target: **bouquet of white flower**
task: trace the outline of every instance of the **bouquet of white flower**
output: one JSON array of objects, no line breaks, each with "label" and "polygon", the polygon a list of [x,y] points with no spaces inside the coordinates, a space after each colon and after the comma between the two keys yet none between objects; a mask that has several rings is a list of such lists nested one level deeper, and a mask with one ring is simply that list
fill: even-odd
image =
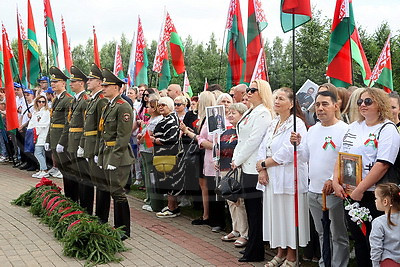
[{"label": "bouquet of white flower", "polygon": [[350,216],[352,221],[357,223],[364,235],[366,236],[366,227],[365,222],[371,222],[373,218],[370,214],[370,210],[367,208],[359,206],[361,205],[357,202],[352,203],[350,202],[352,201],[347,198],[345,198],[345,210],[347,210],[349,215]]}]

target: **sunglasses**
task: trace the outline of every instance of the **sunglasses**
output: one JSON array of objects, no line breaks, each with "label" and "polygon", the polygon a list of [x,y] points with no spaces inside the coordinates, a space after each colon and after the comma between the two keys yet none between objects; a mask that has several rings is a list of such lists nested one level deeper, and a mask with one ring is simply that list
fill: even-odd
[{"label": "sunglasses", "polygon": [[177,106],[179,107],[184,104],[181,103],[174,103],[174,106]]},{"label": "sunglasses", "polygon": [[159,105],[158,103],[158,107],[166,107],[168,105],[164,103],[160,103]]},{"label": "sunglasses", "polygon": [[361,98],[357,100],[357,105],[360,106],[361,106],[363,102],[365,105],[365,106],[369,106],[373,104],[373,100],[370,98],[368,98],[362,99]]},{"label": "sunglasses", "polygon": [[149,94],[143,94],[144,97],[149,97]]},{"label": "sunglasses", "polygon": [[249,92],[252,94],[253,94],[257,91],[259,90],[256,88],[247,88],[246,91],[246,93],[250,93]]},{"label": "sunglasses", "polygon": [[46,101],[42,101],[41,100],[37,101],[37,103],[46,103]]}]

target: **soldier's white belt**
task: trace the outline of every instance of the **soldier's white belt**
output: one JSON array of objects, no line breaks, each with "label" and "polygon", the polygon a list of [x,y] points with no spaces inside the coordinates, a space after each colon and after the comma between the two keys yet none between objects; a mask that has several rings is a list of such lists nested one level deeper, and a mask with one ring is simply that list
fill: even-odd
[{"label": "soldier's white belt", "polygon": [[98,131],[94,130],[95,131],[88,131],[84,132],[84,136],[92,136],[97,135]]},{"label": "soldier's white belt", "polygon": [[74,133],[79,132],[83,132],[83,128],[69,128],[69,132],[74,132],[72,133],[76,132]]},{"label": "soldier's white belt", "polygon": [[52,123],[51,126],[51,128],[63,128],[66,126],[63,124],[56,124]]}]

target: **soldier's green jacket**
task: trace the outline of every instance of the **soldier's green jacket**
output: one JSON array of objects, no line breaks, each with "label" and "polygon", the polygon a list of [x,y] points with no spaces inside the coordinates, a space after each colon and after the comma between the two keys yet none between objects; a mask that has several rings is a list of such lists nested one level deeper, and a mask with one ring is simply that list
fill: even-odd
[{"label": "soldier's green jacket", "polygon": [[99,142],[101,133],[98,129],[100,119],[103,108],[108,104],[108,99],[104,98],[102,92],[98,92],[93,98],[89,100],[86,110],[84,125],[84,131],[86,134],[81,138],[80,145],[84,150],[84,157],[90,158],[98,154]]},{"label": "soldier's green jacket", "polygon": [[101,132],[101,137],[99,146],[98,165],[106,169],[107,165],[111,165],[117,167],[131,165],[134,161],[133,152],[129,142],[133,126],[133,111],[130,105],[118,95],[112,102],[107,105],[102,113],[99,125]]},{"label": "soldier's green jacket", "polygon": [[[68,147],[67,151],[74,154],[77,150],[81,140],[83,136],[84,121],[85,113],[89,100],[89,96],[84,92],[82,92],[77,99],[74,97],[70,106],[70,113],[68,122],[69,126],[68,143]],[[75,129],[75,131],[72,130]]]},{"label": "soldier's green jacket", "polygon": [[59,97],[55,97],[53,101],[52,107],[50,111],[50,128],[45,142],[50,144],[50,148],[54,150],[58,143],[66,148],[67,147],[68,139],[69,126],[68,125],[68,114],[72,99],[72,96],[65,91]]}]

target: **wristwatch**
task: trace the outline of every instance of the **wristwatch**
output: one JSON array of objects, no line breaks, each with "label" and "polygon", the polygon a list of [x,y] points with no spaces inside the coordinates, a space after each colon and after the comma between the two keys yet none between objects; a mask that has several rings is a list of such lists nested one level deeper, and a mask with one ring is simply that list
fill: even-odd
[{"label": "wristwatch", "polygon": [[265,161],[262,161],[261,164],[262,168],[266,169],[266,166]]}]

